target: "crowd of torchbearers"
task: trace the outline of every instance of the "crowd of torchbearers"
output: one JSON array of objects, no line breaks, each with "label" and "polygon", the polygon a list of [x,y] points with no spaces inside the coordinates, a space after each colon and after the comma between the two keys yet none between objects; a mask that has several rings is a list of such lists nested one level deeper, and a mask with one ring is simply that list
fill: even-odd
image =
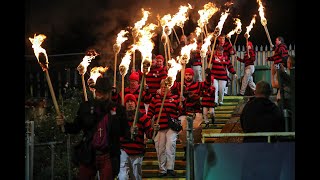
[{"label": "crowd of torchbearers", "polygon": [[[147,22],[150,12],[142,9],[142,19],[136,22],[132,28],[131,34],[127,30],[121,30],[117,35],[116,41],[113,46],[114,58],[114,68],[112,96],[113,101],[126,107],[126,95],[130,94],[134,95],[136,104],[132,127],[137,125],[139,112],[145,114],[153,126],[157,126],[152,137],[155,143],[158,156],[160,174],[170,174],[174,167],[176,140],[180,138],[186,153],[185,159],[191,162],[193,143],[201,143],[202,122],[208,129],[210,122],[214,125],[214,108],[222,105],[227,86],[229,80],[238,78],[230,58],[235,55],[234,45],[242,31],[241,18],[233,18],[236,27],[228,33],[222,33],[224,23],[230,14],[229,9],[233,3],[225,5],[226,9],[220,9],[214,4],[209,2],[198,11],[199,15],[198,25],[195,30],[188,35],[184,34],[184,23],[189,19],[188,12],[192,8],[191,4],[179,6],[179,11],[174,15],[167,14],[162,17],[158,16],[157,24]],[[87,85],[94,83],[100,78],[105,77],[109,67],[91,67],[89,79],[85,80],[85,75],[90,62],[101,54],[90,48],[86,53],[82,61],[77,68],[81,76],[84,101],[89,101],[87,92],[91,93],[95,99],[95,87]],[[246,28],[244,35],[246,42],[246,51],[243,58],[235,57],[245,65],[245,73],[239,95],[243,96],[248,84],[251,89],[255,91],[255,84],[252,78],[255,55],[252,43],[249,39],[251,30],[256,21],[256,15],[253,15],[250,23]],[[36,57],[42,69],[45,73],[54,106],[58,117],[62,115],[57,102],[50,79],[46,50],[40,46],[47,36],[43,34],[35,35],[30,39]],[[277,37],[273,56],[266,59],[277,64],[284,64],[283,57],[289,55],[282,37]],[[161,41],[163,45],[164,54],[153,54],[154,46],[153,37],[158,35],[154,32],[158,28],[162,28]],[[259,7],[259,14],[271,47],[273,46],[267,27],[267,21],[264,16],[263,7],[261,0],[257,0]],[[207,26],[211,17],[220,10],[222,11],[219,22],[212,32],[208,30]],[[168,130],[168,120],[170,116],[181,121],[182,131]],[[133,42],[125,51],[120,63],[117,62],[122,43],[126,41],[130,35],[132,36]],[[136,69],[135,61],[138,51],[141,56],[141,68]],[[178,47],[173,47],[170,38],[172,31],[178,43]],[[129,85],[125,88],[125,77],[130,69],[131,71],[129,77]],[[121,89],[117,83],[117,71],[121,76]],[[182,29],[180,37],[176,34],[175,25]],[[237,34],[232,44],[231,40],[233,34]],[[63,133],[65,126],[61,126]],[[134,139],[134,130],[131,135]],[[166,145],[171,148],[164,149]]]}]

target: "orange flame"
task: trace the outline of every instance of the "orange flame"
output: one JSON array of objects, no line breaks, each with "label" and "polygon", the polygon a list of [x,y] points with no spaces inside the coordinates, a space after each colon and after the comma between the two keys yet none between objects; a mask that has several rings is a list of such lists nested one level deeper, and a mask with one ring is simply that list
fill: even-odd
[{"label": "orange flame", "polygon": [[199,37],[202,31],[200,27],[196,27],[195,32],[196,36]]},{"label": "orange flame", "polygon": [[210,47],[212,36],[213,38],[213,34],[211,32],[204,40],[205,43],[201,46],[200,56],[203,58],[204,57],[205,57],[208,50],[209,45]]},{"label": "orange flame", "polygon": [[242,24],[240,19],[238,18],[232,18],[235,20],[234,24],[236,24],[236,27],[225,36],[230,39],[233,34],[235,33],[240,34],[242,30],[241,28]]},{"label": "orange flame", "polygon": [[142,7],[141,11],[142,9],[143,16],[141,20],[135,23],[134,28],[136,30],[141,29],[145,24],[147,20],[150,13],[151,12],[144,10]]},{"label": "orange flame", "polygon": [[116,44],[114,44],[113,49],[116,54],[118,54],[120,50],[121,46],[122,43],[128,39],[127,37],[123,37],[128,33],[130,32],[123,30],[122,30],[118,33],[116,41]]},{"label": "orange flame", "polygon": [[79,72],[79,74],[84,75],[86,73],[87,69],[87,68],[89,65],[92,59],[93,59],[98,55],[100,55],[94,51],[96,53],[89,53],[91,52],[85,53],[88,55],[84,56],[84,57],[82,61],[78,66],[77,69]]},{"label": "orange flame", "polygon": [[208,20],[219,10],[212,2],[208,2],[210,3],[205,4],[203,9],[198,11],[198,12],[200,16],[199,20],[196,22],[198,22],[198,26],[203,29],[204,25],[208,24]]},{"label": "orange flame", "polygon": [[176,76],[179,70],[181,70],[182,67],[180,63],[177,63],[175,59],[172,59],[168,61],[168,63],[170,67],[168,70],[168,74],[167,81],[169,82],[168,85],[170,87],[172,87],[173,83],[176,79]]},{"label": "orange flame", "polygon": [[160,19],[160,23],[163,29],[163,32],[167,34],[168,35],[170,35],[172,31],[170,30],[176,25],[183,27],[184,24],[187,19],[188,21],[187,13],[189,9],[192,9],[192,7],[189,3],[188,6],[181,6],[180,5],[179,10],[172,18],[170,14],[165,15]]},{"label": "orange flame", "polygon": [[264,8],[262,4],[261,0],[257,0],[257,1],[259,5],[259,9],[258,9],[260,17],[261,17],[261,24],[264,26],[266,26],[267,22],[267,20],[264,16]]},{"label": "orange flame", "polygon": [[251,21],[249,26],[246,27],[247,31],[246,30],[245,37],[248,39],[250,37],[249,33],[253,27],[253,23],[254,25],[256,21],[255,20],[256,15],[253,15],[253,17]]},{"label": "orange flame", "polygon": [[[37,37],[36,34],[34,34],[34,38],[29,37],[29,39],[32,44],[32,48],[34,49],[34,53],[38,61],[38,62],[41,66],[44,72],[48,67],[47,67],[48,65],[48,57],[45,49],[42,48],[41,45],[44,40],[45,38],[46,40],[46,36],[43,34],[39,34]],[[44,65],[40,62],[39,57],[40,53],[43,53],[45,55],[46,61],[45,65]]]},{"label": "orange flame", "polygon": [[102,77],[103,77],[103,75],[108,69],[108,67],[104,67],[100,66],[101,67],[95,67],[91,69],[90,74],[90,79],[91,79],[95,82],[96,82],[97,78]]},{"label": "orange flame", "polygon": [[188,63],[190,58],[190,54],[191,50],[196,50],[197,46],[197,42],[195,37],[193,40],[194,40],[192,44],[184,45],[186,46],[182,47],[181,52],[181,57],[176,59],[179,59],[180,64],[184,64],[182,63],[186,64]]},{"label": "orange flame", "polygon": [[217,26],[216,25],[215,31],[215,35],[218,36],[220,35],[223,27],[223,25],[225,21],[229,14],[229,9],[227,10],[226,11],[221,13],[221,16]]}]

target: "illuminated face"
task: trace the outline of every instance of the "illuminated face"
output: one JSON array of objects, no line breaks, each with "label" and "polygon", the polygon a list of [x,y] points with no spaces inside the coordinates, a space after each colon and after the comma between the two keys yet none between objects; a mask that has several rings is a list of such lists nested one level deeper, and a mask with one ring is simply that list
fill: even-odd
[{"label": "illuminated face", "polygon": [[223,51],[221,50],[216,50],[216,55],[218,56],[222,56],[223,55]]},{"label": "illuminated face", "polygon": [[277,37],[275,41],[276,45],[279,45],[281,42],[282,41],[278,38]]},{"label": "illuminated face", "polygon": [[163,65],[163,60],[159,58],[157,60],[156,58],[156,63],[157,67],[162,67]]},{"label": "illuminated face", "polygon": [[134,80],[130,80],[129,84],[130,82],[130,87],[134,87],[133,88],[138,86],[139,85],[138,81]]},{"label": "illuminated face", "polygon": [[152,61],[152,66],[156,66],[157,62],[156,58],[155,60],[154,58]]},{"label": "illuminated face", "polygon": [[161,93],[160,91],[161,95],[165,95],[164,94],[166,88],[165,83],[162,83],[160,87]]},{"label": "illuminated face", "polygon": [[224,45],[225,41],[225,37],[223,36],[221,36],[218,38],[219,42],[220,45]]},{"label": "illuminated face", "polygon": [[128,99],[126,103],[125,106],[126,104],[126,109],[127,111],[131,111],[135,110],[135,105],[136,107],[135,102],[135,101],[129,99],[129,101]]},{"label": "illuminated face", "polygon": [[191,82],[193,79],[193,75],[189,73],[185,73],[185,78],[187,82]]}]

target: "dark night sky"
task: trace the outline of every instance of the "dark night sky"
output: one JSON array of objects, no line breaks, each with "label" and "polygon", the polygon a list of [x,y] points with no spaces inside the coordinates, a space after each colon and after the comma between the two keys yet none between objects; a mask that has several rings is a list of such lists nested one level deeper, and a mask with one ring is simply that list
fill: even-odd
[{"label": "dark night sky", "polygon": [[[197,20],[197,11],[203,7],[209,1],[199,0],[126,0],[93,0],[89,1],[85,0],[57,0],[46,2],[42,0],[26,0],[26,22],[25,27],[26,47],[31,46],[28,37],[33,37],[34,33],[42,33],[48,36],[45,41],[51,42],[46,45],[48,54],[53,53],[84,52],[88,47],[93,47],[101,50],[112,51],[112,46],[119,31],[129,26],[133,26],[136,21],[140,20],[141,16],[141,8],[145,8],[151,12],[148,22],[156,23],[155,19],[157,14],[162,16],[168,13],[172,15],[176,13],[180,5],[185,5],[188,1],[194,8],[190,14],[190,19],[186,22],[184,31],[187,35],[194,30],[195,24],[192,20]],[[296,11],[296,5],[295,0],[263,0],[265,11],[265,16],[268,22],[267,27],[274,45],[274,39],[279,35],[283,36],[287,44],[294,44],[296,41]],[[221,32],[226,34],[235,27],[232,18],[236,17],[240,18],[242,25],[242,32],[238,38],[239,45],[245,42],[243,35],[252,18],[253,14],[256,14],[256,21],[250,33],[250,40],[257,45],[269,45],[265,30],[261,24],[256,0],[239,0],[234,2],[231,12],[226,21]],[[219,20],[221,12],[219,11],[210,19],[211,25],[211,30],[213,30]],[[226,0],[210,1],[220,6],[227,2]],[[32,54],[32,48],[28,48],[25,53]],[[178,33],[180,28],[176,27]],[[232,41],[236,38],[234,34]]]}]

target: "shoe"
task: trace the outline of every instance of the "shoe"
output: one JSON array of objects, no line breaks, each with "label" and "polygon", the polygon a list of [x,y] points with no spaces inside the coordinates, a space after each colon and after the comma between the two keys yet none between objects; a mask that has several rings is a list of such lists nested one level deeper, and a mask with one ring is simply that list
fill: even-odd
[{"label": "shoe", "polygon": [[224,96],[229,96],[229,94],[224,93]]},{"label": "shoe", "polygon": [[205,125],[204,129],[208,129],[209,127],[209,122],[206,122]]},{"label": "shoe", "polygon": [[223,104],[223,102],[219,102],[219,106],[222,106]]},{"label": "shoe", "polygon": [[167,169],[167,176],[175,176],[176,175],[174,171],[175,170],[171,170]]},{"label": "shoe", "polygon": [[245,96],[242,94],[238,93],[237,96]]},{"label": "shoe", "polygon": [[214,126],[215,118],[215,116],[212,116],[211,120],[213,121],[211,121]]},{"label": "shoe", "polygon": [[167,173],[160,173],[159,172],[158,177],[163,177],[167,176]]}]

